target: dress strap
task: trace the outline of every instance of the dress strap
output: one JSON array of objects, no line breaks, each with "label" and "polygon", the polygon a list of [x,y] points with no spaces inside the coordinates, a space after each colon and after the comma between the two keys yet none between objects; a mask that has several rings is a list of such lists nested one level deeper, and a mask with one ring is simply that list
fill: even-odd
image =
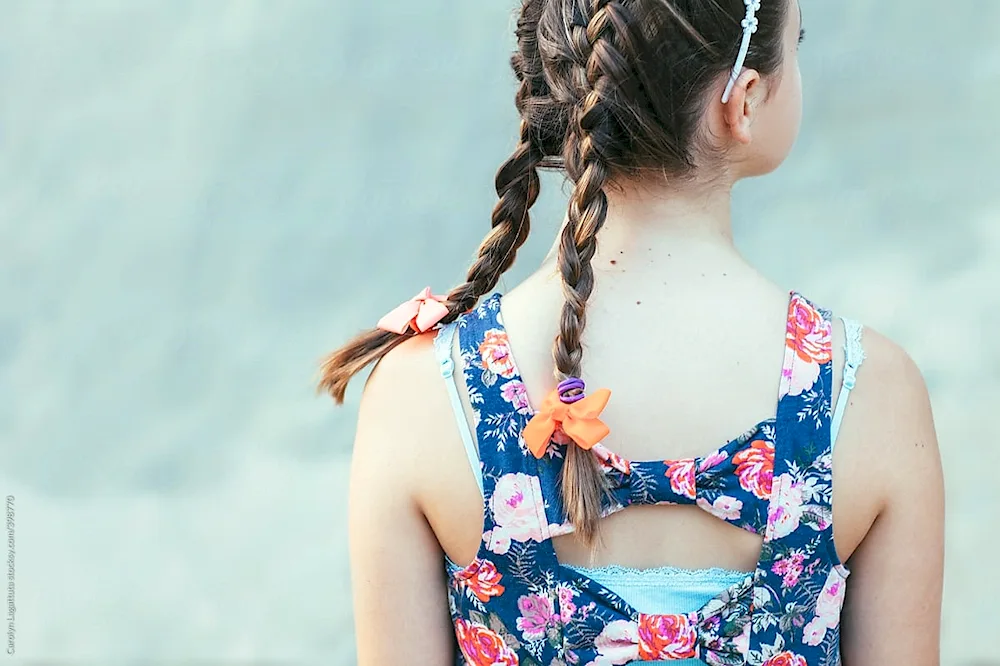
[{"label": "dress strap", "polygon": [[[816,305],[794,291],[789,306],[786,334],[785,358],[780,385],[774,435],[773,485],[770,500],[768,528],[765,537],[766,541],[797,537],[799,521],[831,539],[832,495],[814,490],[806,492],[807,482],[829,487],[831,482],[830,456],[833,375],[832,312]],[[784,516],[785,522],[772,520],[777,515]],[[789,502],[796,504],[795,511],[790,510]],[[795,512],[801,509],[804,513],[800,516]]]},{"label": "dress strap", "polygon": [[844,347],[846,355],[843,383],[837,401],[831,424],[831,451],[835,445],[850,393],[856,383],[856,374],[866,357],[862,343],[863,325],[855,320],[841,317],[845,328],[845,340]]},{"label": "dress strap", "polygon": [[[832,378],[832,314],[792,291],[786,326],[785,355],[780,384],[775,424],[773,469],[764,544],[754,577],[753,602],[746,655],[768,654],[789,635],[782,623],[791,608],[797,608],[807,620],[824,611],[817,608],[816,599],[822,597],[826,601],[829,590],[824,583],[820,593],[806,592],[799,577],[806,572],[818,579],[824,571],[835,577],[838,561],[833,536],[830,437]],[[798,584],[788,582],[793,577]]]},{"label": "dress strap", "polygon": [[[501,312],[499,294],[492,294],[472,311],[461,316],[458,321],[459,351],[462,363],[461,369],[473,414],[471,421],[474,426],[483,483],[484,517],[483,548],[495,554],[506,554],[510,548],[522,548],[527,541],[540,542],[550,539],[552,526],[559,522],[554,506],[544,497],[542,489],[552,487],[540,474],[539,460],[529,453],[521,433],[532,413],[526,390],[513,359]],[[545,557],[554,559],[554,553],[546,551]]]},{"label": "dress strap", "polygon": [[453,410],[462,438],[470,465],[481,493],[483,492],[483,475],[478,452],[457,387],[454,375],[455,365],[452,355],[453,345],[458,322],[453,322],[440,328],[435,337],[433,345],[441,373],[446,385]]}]

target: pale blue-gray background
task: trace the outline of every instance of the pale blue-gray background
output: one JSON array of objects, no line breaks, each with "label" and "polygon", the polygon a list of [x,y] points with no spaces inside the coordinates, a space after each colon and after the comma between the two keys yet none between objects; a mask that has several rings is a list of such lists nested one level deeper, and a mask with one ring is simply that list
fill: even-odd
[{"label": "pale blue-gray background", "polygon": [[[263,661],[344,666],[354,662],[345,537],[345,483],[358,387],[343,411],[311,393],[318,358],[424,284],[443,290],[458,280],[488,226],[493,172],[513,145],[516,123],[509,70],[513,0],[347,2],[343,0],[0,0],[0,494],[16,496],[17,657],[2,659],[87,664]],[[739,186],[736,211],[739,242],[771,277],[897,338],[921,364],[932,390],[949,485],[949,539],[943,662],[954,666],[993,655],[1000,579],[997,569],[1000,449],[991,419],[1000,403],[1000,202],[996,108],[1000,105],[1000,2],[989,0],[802,0],[808,36],[801,55],[807,97],[804,131],[790,159],[775,175]],[[528,272],[546,250],[562,213],[560,183],[549,178],[532,238],[507,283]]]}]

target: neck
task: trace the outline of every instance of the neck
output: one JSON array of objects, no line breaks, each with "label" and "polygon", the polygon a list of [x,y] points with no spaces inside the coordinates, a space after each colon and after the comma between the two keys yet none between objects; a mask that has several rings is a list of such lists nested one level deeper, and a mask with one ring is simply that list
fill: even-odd
[{"label": "neck", "polygon": [[[693,188],[683,190],[634,184],[629,184],[620,189],[608,188],[609,211],[607,219],[598,237],[598,247],[593,263],[598,266],[611,263],[630,265],[631,269],[660,266],[669,258],[675,261],[685,255],[700,255],[706,252],[715,253],[735,254],[731,221],[731,187]],[[545,261],[556,260],[558,239]]]}]

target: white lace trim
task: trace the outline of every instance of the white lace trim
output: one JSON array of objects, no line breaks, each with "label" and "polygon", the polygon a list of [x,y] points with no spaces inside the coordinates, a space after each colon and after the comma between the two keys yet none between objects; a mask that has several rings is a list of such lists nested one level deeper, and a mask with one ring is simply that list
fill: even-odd
[{"label": "white lace trim", "polygon": [[859,367],[867,357],[864,350],[862,342],[863,326],[860,322],[852,319],[844,318],[843,320],[845,327],[845,341],[844,348],[847,358],[847,364]]},{"label": "white lace trim", "polygon": [[743,572],[716,567],[701,569],[687,569],[668,566],[642,569],[638,569],[619,565],[610,565],[593,568],[563,565],[567,568],[591,578],[613,578],[618,579],[641,578],[648,582],[656,582],[649,579],[656,579],[665,582],[674,582],[680,580],[696,582],[705,581],[741,581],[754,572]]}]

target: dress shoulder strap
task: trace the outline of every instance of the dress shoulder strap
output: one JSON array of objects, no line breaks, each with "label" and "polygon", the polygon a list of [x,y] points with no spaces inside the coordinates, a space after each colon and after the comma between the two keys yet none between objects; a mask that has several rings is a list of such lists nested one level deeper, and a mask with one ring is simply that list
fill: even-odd
[{"label": "dress shoulder strap", "polygon": [[[841,603],[845,570],[837,558],[833,537],[832,506],[831,406],[832,380],[832,317],[829,311],[818,307],[794,291],[791,296],[786,327],[785,356],[780,383],[775,426],[775,444],[771,493],[763,547],[754,580],[754,605],[749,654],[755,658],[780,644],[787,650],[802,646],[836,642],[836,631],[821,635],[815,622],[809,626],[815,633],[808,636],[782,620],[790,608],[795,608],[810,622],[818,614],[825,618],[833,613],[832,603]],[[817,605],[821,598],[832,607]],[[839,604],[835,610],[839,619]]]},{"label": "dress shoulder strap", "polygon": [[521,434],[532,413],[526,389],[512,356],[500,309],[500,296],[496,293],[483,301],[476,309],[460,318],[458,328],[463,374],[474,415],[475,431],[482,471],[485,508],[484,539],[487,548],[496,553],[506,552],[511,541],[542,541],[552,536],[546,513],[538,461],[527,449]]},{"label": "dress shoulder strap", "polygon": [[[806,524],[819,531],[826,531],[832,523],[831,422],[832,390],[832,317],[830,311],[818,307],[799,294],[792,293],[786,327],[785,358],[782,371],[775,425],[775,453],[772,491],[766,540],[782,539]],[[802,512],[776,510],[790,503],[802,508]]]}]

